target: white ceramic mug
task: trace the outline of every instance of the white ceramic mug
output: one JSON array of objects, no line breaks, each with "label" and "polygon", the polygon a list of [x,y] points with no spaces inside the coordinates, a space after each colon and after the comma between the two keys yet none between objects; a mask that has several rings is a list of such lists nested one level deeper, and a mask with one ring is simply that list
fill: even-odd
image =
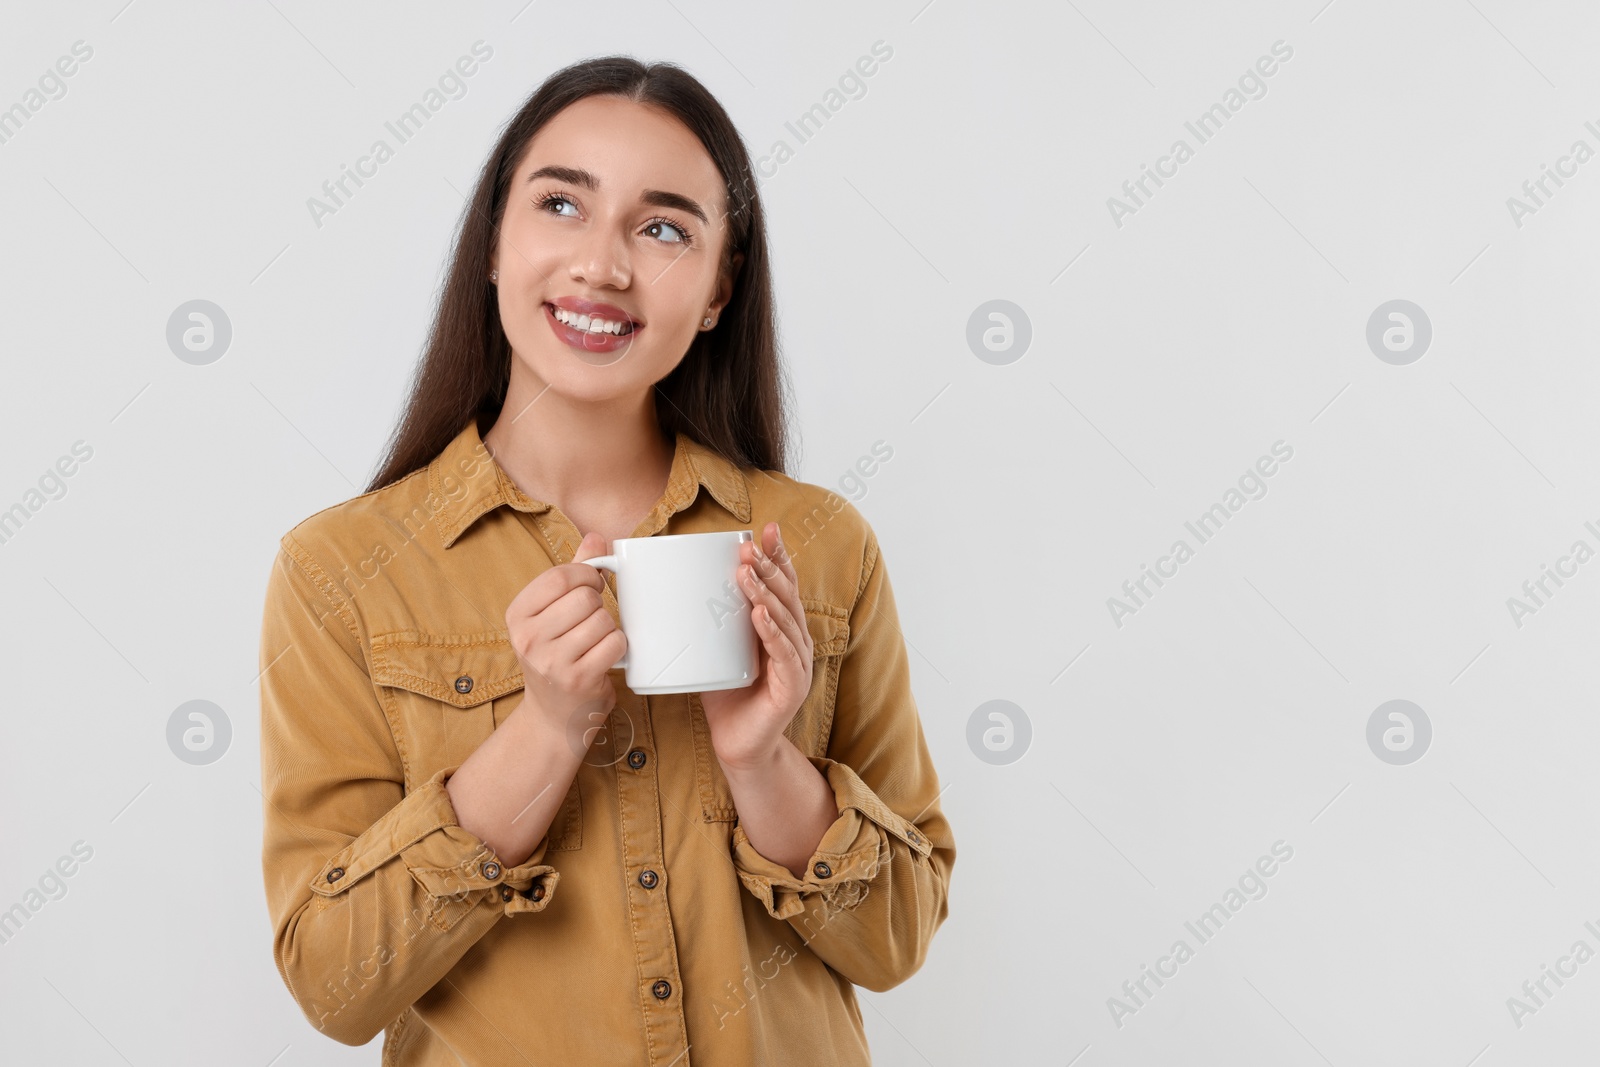
[{"label": "white ceramic mug", "polygon": [[756,680],[759,669],[757,641],[748,598],[738,584],[741,543],[754,540],[750,530],[615,539],[610,555],[580,561],[617,575],[617,601],[628,650],[614,668],[624,668],[627,688],[642,695],[714,691],[748,686]]}]

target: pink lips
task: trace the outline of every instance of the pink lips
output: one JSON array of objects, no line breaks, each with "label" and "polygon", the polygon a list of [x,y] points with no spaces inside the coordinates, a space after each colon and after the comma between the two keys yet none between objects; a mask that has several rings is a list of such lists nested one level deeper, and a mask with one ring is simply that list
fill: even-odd
[{"label": "pink lips", "polygon": [[[563,343],[586,352],[601,353],[618,351],[631,345],[636,334],[644,328],[644,323],[623,310],[612,305],[573,297],[562,297],[543,305],[546,319],[552,330]],[[610,321],[631,323],[634,329],[623,334],[597,333],[577,329],[558,320],[553,313],[556,305],[571,314],[596,317]]]}]

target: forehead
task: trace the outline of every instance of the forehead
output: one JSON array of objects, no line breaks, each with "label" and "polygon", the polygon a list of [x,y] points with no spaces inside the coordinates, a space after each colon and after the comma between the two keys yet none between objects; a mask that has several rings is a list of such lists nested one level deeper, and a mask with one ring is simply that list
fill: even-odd
[{"label": "forehead", "polygon": [[699,201],[715,219],[725,210],[726,189],[723,177],[700,140],[677,117],[664,110],[609,94],[582,98],[557,113],[532,139],[518,169],[521,176],[549,163],[581,168],[592,172],[601,182],[599,196],[635,202],[641,190],[650,189],[679,193]]}]

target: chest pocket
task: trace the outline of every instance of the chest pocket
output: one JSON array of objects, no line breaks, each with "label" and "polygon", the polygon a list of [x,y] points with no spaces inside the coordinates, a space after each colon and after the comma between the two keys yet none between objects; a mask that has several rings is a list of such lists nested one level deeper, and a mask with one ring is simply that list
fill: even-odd
[{"label": "chest pocket", "polygon": [[[520,704],[524,685],[520,664],[505,631],[443,635],[417,631],[402,631],[376,635],[372,641],[372,674],[403,761],[407,790],[414,789],[443,768],[462,764]],[[574,849],[581,846],[581,797],[576,776],[549,829],[549,850]]]},{"label": "chest pocket", "polygon": [[[831,733],[839,672],[848,639],[848,612],[823,601],[807,599],[802,601],[808,629],[814,645],[811,689],[784,732],[800,751],[809,756],[825,757]],[[705,822],[734,822],[737,816],[730,789],[712,745],[710,733],[698,692],[688,696],[694,740],[697,779]]]}]

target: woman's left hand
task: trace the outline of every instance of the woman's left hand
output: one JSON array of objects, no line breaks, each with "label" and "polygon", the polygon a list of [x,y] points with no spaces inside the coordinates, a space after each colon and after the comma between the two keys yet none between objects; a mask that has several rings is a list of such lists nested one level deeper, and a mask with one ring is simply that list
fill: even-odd
[{"label": "woman's left hand", "polygon": [[751,621],[759,641],[759,678],[748,687],[699,693],[716,755],[724,765],[743,769],[764,766],[777,754],[779,745],[786,741],[784,732],[812,687],[813,642],[800,600],[797,575],[775,523],[766,523],[756,541],[741,544],[738,584],[751,606]]}]

